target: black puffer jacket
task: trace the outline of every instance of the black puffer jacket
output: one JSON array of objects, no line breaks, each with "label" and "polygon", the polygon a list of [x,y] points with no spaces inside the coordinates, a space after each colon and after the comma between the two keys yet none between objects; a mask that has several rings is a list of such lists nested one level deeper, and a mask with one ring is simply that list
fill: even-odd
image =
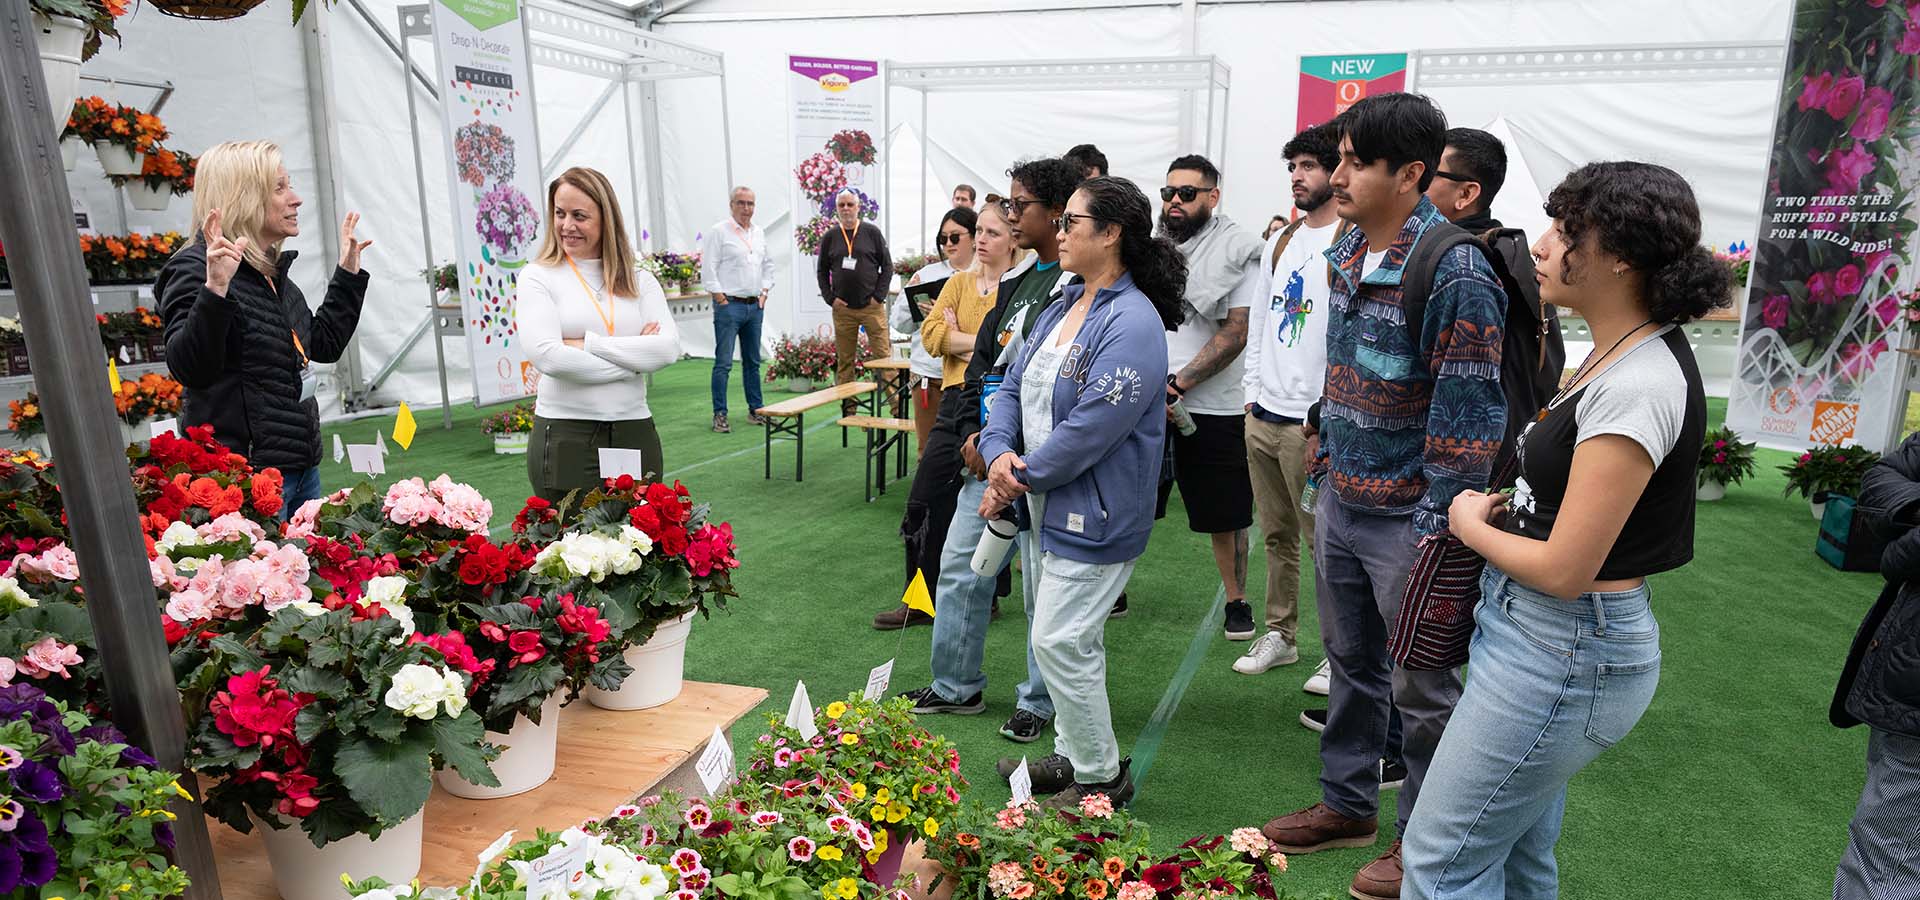
[{"label": "black puffer jacket", "polygon": [[185,389],[181,420],[184,426],[212,424],[216,439],[248,457],[253,466],[299,469],[318,465],[321,455],[317,402],[300,400],[302,364],[293,334],[313,362],[334,363],[342,356],[359,318],[368,282],[368,274],[335,269],[318,316],[309,310],[302,291],[286,277],[297,253],[282,251],[272,283],[248,264],[238,267],[223,298],[206,289],[205,245],[197,240],[168,259],[153,289],[164,321],[168,368]]},{"label": "black puffer jacket", "polygon": [[1920,739],[1920,526],[1920,433],[1916,433],[1864,475],[1857,509],[1890,540],[1880,563],[1887,584],[1858,629],[1830,708],[1830,721],[1843,728],[1864,723],[1881,730]]}]

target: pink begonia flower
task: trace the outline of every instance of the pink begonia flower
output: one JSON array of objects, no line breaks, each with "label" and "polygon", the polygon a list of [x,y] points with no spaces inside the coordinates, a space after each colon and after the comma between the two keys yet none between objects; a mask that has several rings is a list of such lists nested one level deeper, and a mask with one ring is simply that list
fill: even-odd
[{"label": "pink begonia flower", "polygon": [[311,600],[312,592],[307,583],[310,573],[310,565],[305,554],[296,546],[286,545],[274,549],[257,563],[265,568],[258,591],[264,608],[271,613],[290,605]]},{"label": "pink begonia flower", "polygon": [[41,583],[51,580],[77,581],[79,577],[77,558],[69,546],[61,542],[36,555],[20,554],[14,558],[15,577]]},{"label": "pink begonia flower", "polygon": [[1879,158],[1859,141],[1855,141],[1851,147],[1835,151],[1826,157],[1826,177],[1829,188],[1841,194],[1853,194],[1860,190],[1862,180],[1875,169]]},{"label": "pink begonia flower", "polygon": [[170,558],[164,555],[158,555],[149,561],[150,569],[150,576],[154,587],[162,589],[172,590],[178,577],[176,570]]},{"label": "pink begonia flower", "polygon": [[1817,108],[1824,107],[1832,90],[1833,76],[1831,72],[1825,72],[1817,76],[1803,76],[1803,84],[1802,91],[1797,101],[1797,110],[1804,112]]},{"label": "pink begonia flower", "polygon": [[421,479],[416,477],[399,481],[391,485],[383,501],[383,513],[394,523],[404,525],[421,525],[433,520],[436,516],[441,514],[441,504],[432,494]]},{"label": "pink begonia flower", "polygon": [[435,520],[444,526],[477,534],[486,534],[493,512],[492,504],[470,485],[452,482],[443,474],[431,484],[443,507],[441,513]]},{"label": "pink begonia flower", "polygon": [[212,598],[203,592],[190,588],[185,588],[174,591],[165,605],[165,613],[176,622],[187,624],[212,618],[216,608]]},{"label": "pink begonia flower", "polygon": [[212,543],[221,543],[245,536],[255,542],[266,540],[266,533],[261,526],[237,512],[224,514],[201,526],[195,530],[197,535]]},{"label": "pink begonia flower", "polygon": [[18,672],[37,679],[43,679],[55,674],[66,680],[71,677],[67,667],[80,665],[82,661],[76,645],[61,642],[56,638],[49,636],[27,648],[18,664]]},{"label": "pink begonia flower", "polygon": [[289,538],[305,538],[312,536],[316,524],[318,511],[325,501],[321,499],[314,499],[306,502],[290,516],[283,529],[284,535]]},{"label": "pink begonia flower", "polygon": [[14,660],[8,657],[0,656],[0,688],[10,685],[17,672],[17,665]]},{"label": "pink begonia flower", "polygon": [[1887,128],[1894,101],[1893,95],[1886,89],[1876,86],[1867,90],[1858,115],[1850,131],[1853,137],[1866,141],[1876,141],[1883,137]]},{"label": "pink begonia flower", "polygon": [[1762,303],[1761,320],[1764,327],[1778,330],[1785,327],[1789,319],[1791,300],[1785,295],[1774,295],[1769,297]]},{"label": "pink begonia flower", "polygon": [[1843,120],[1853,113],[1859,105],[1865,93],[1865,79],[1857,74],[1835,79],[1832,89],[1826,100],[1825,111],[1836,120]]}]

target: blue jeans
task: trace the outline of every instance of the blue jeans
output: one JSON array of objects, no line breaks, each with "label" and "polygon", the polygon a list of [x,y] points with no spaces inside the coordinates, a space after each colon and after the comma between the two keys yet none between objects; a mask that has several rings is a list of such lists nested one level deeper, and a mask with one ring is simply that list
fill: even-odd
[{"label": "blue jeans", "polygon": [[1659,628],[1651,612],[1647,588],[1584,595],[1571,603],[1527,588],[1489,564],[1482,579],[1466,687],[1435,754],[1422,797],[1404,837],[1402,897],[1423,900],[1443,898],[1555,898],[1559,891],[1554,847],[1560,833],[1569,779],[1608,748],[1625,737],[1649,706],[1659,678]]},{"label": "blue jeans", "polygon": [[729,376],[732,368],[736,335],[739,340],[745,396],[750,413],[764,405],[760,378],[762,321],[764,312],[755,299],[734,299],[723,305],[716,303],[714,307],[715,356],[711,376],[712,407],[715,414],[726,415]]},{"label": "blue jeans", "polygon": [[[987,680],[982,668],[985,642],[997,576],[977,577],[971,569],[971,560],[987,521],[977,513],[987,484],[965,476],[942,552],[936,592],[936,616],[933,624],[931,668],[935,693],[952,702],[964,702],[985,689]],[[1032,648],[1032,641],[1027,641],[1027,679],[1016,688],[1016,707],[1051,721],[1055,711]],[[1037,538],[1031,530],[1019,532],[1018,551],[1027,562],[1023,567],[1024,606],[1031,633],[1038,576]],[[1011,552],[1002,568],[1011,564]]]},{"label": "blue jeans", "polygon": [[1324,648],[1331,670],[1327,723],[1320,741],[1322,800],[1335,811],[1350,818],[1372,818],[1378,814],[1380,760],[1393,757],[1394,712],[1400,721],[1399,756],[1409,772],[1397,800],[1397,830],[1404,834],[1453,706],[1460,696],[1460,681],[1455,671],[1415,671],[1396,666],[1386,650],[1416,554],[1416,539],[1411,515],[1382,514],[1342,503],[1330,489],[1319,493],[1315,523],[1316,599]]},{"label": "blue jeans", "polygon": [[298,469],[282,469],[283,485],[283,505],[279,514],[279,519],[284,522],[307,501],[320,498],[322,494],[318,466]]}]

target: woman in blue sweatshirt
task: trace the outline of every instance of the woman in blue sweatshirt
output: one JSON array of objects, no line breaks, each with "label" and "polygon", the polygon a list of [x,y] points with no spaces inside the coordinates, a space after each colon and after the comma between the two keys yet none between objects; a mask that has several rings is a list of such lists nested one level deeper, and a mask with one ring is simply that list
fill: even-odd
[{"label": "woman in blue sweatshirt", "polygon": [[[1150,203],[1131,182],[1104,176],[1086,181],[1074,192],[1058,225],[1062,267],[1080,277],[1039,317],[1023,350],[991,402],[991,416],[978,441],[991,473],[980,513],[990,519],[1015,500],[1027,503],[1041,551],[1027,577],[1037,579],[1031,646],[1055,702],[1056,753],[1028,766],[1035,793],[1057,793],[1050,803],[1072,808],[1087,794],[1104,793],[1117,804],[1130,800],[1134,789],[1113,732],[1106,688],[1104,623],[1151,533],[1165,428],[1166,332],[1179,324],[1186,272],[1184,259],[1171,242],[1153,235]],[[1000,767],[1010,774],[1018,762]]]}]

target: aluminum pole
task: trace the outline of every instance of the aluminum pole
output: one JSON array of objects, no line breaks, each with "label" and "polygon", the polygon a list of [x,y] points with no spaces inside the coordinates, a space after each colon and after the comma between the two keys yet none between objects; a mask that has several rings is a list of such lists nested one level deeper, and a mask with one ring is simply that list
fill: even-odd
[{"label": "aluminum pole", "polygon": [[[404,21],[407,11],[401,10],[396,13],[401,19],[399,50],[402,60],[402,90],[406,97],[417,194],[420,204],[420,218],[423,250],[427,270],[435,267],[427,190],[424,175],[424,164],[421,150],[416,98],[408,79],[417,71],[410,56],[410,41]],[[453,428],[444,345],[439,320],[437,291],[431,279],[426,282],[428,323],[432,329],[440,391],[442,399],[443,431]],[[406,351],[405,347],[395,356],[392,364],[396,366]]]},{"label": "aluminum pole", "polygon": [[[134,743],[149,751],[165,768],[183,773],[182,786],[195,793],[197,785],[183,768],[186,737],[180,699],[161,628],[122,439],[106,379],[105,362],[72,221],[71,202],[27,0],[0,0],[0,170],[11,174],[0,180],[0,242],[4,243],[52,451],[60,461],[61,491],[71,538],[87,590],[87,609],[101,656],[113,719]],[[175,859],[192,881],[187,898],[219,900],[221,893],[204,815],[195,799],[175,800]]]}]

